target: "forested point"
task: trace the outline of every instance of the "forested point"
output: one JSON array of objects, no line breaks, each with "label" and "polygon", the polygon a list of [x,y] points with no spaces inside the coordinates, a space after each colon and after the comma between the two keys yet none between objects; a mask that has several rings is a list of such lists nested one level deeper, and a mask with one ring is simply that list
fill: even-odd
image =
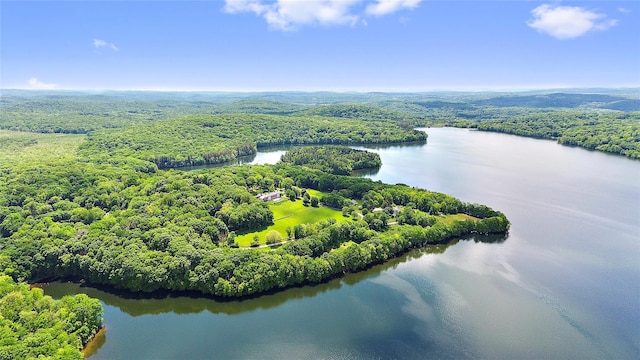
[{"label": "forested point", "polygon": [[[263,166],[234,166],[194,172],[166,171],[147,173],[112,165],[70,162],[30,168],[2,174],[2,198],[0,202],[0,234],[3,238],[2,251],[10,260],[4,271],[20,281],[34,281],[54,277],[75,278],[130,291],[189,290],[224,297],[246,296],[291,286],[321,282],[348,272],[354,272],[396,256],[412,248],[467,234],[505,233],[510,225],[505,216],[484,206],[464,203],[448,195],[397,185],[387,185],[360,178],[334,175],[308,168],[287,165]],[[280,189],[285,191],[294,187],[317,190],[329,194],[319,199],[322,204],[340,209],[349,220],[342,222],[328,221],[294,226],[285,245],[267,251],[233,247],[235,232],[253,231],[273,223],[273,214],[268,205],[257,198],[259,194]],[[446,215],[468,214],[460,218]]]},{"label": "forested point", "polygon": [[49,296],[45,296],[42,289],[23,284],[16,284],[11,277],[0,274],[0,359],[83,359],[80,349],[93,337],[102,326],[103,309],[99,301],[82,294],[71,296],[65,296],[59,300],[54,300]]},{"label": "forested point", "polygon": [[362,150],[358,150],[343,146],[310,146],[289,150],[281,158],[281,162],[293,165],[306,166],[329,173],[336,175],[349,175],[355,170],[378,168],[383,165],[378,154]]}]

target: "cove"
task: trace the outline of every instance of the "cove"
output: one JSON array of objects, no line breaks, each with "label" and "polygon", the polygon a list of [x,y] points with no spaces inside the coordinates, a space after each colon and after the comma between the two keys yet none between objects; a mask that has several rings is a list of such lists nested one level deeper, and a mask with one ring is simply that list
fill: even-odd
[{"label": "cove", "polygon": [[638,358],[640,354],[640,299],[640,223],[640,163],[616,156],[561,146],[551,141],[458,129],[432,128],[426,145],[369,147],[380,154],[383,164],[378,172],[364,175],[388,183],[403,183],[453,195],[463,201],[483,203],[506,214],[512,223],[508,239],[495,241],[459,241],[446,246],[411,252],[386,264],[317,286],[291,289],[284,292],[243,301],[219,302],[204,298],[126,299],[75,285],[53,284],[44,290],[54,296],[85,291],[101,299],[105,306],[105,339],[90,359],[318,358]]}]

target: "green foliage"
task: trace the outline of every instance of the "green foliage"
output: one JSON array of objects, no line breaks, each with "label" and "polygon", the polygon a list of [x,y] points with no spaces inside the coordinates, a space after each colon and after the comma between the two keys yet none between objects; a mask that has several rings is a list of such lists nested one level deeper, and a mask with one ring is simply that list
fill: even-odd
[{"label": "green foliage", "polygon": [[473,102],[477,105],[484,106],[511,107],[546,108],[583,108],[588,107],[600,109],[606,109],[626,111],[640,111],[640,103],[637,99],[605,94],[581,94],[559,93],[553,93],[549,94],[523,95],[503,95]]},{"label": "green foliage", "polygon": [[312,117],[286,117],[282,116],[237,114],[229,115],[194,116],[150,123],[128,128],[101,130],[89,134],[87,143],[82,146],[83,154],[87,156],[104,157],[130,156],[153,162],[160,168],[169,168],[220,163],[235,159],[239,156],[254,154],[258,147],[288,144],[340,144],[389,143],[411,141],[425,141],[426,135],[422,132],[404,129],[391,122],[371,122],[355,119],[346,119],[339,121],[330,118]]},{"label": "green foliage", "polygon": [[43,94],[38,96],[17,94],[13,91],[3,95],[0,105],[0,128],[19,131],[26,131],[48,133],[84,134],[97,129],[123,127],[144,123],[149,121],[163,119],[188,114],[201,113],[212,107],[193,103],[190,107],[178,106],[177,100],[155,99],[148,99],[134,100],[117,96],[85,94]]},{"label": "green foliage", "polygon": [[270,230],[266,235],[266,243],[269,244],[273,244],[281,242],[283,240],[282,236],[279,231],[274,230]]},{"label": "green foliage", "polygon": [[102,325],[103,310],[99,301],[82,294],[74,296],[66,296],[59,300],[54,300],[49,296],[44,296],[42,290],[38,288],[30,288],[25,284],[17,284],[8,276],[0,274],[0,359],[83,359],[82,355],[79,350],[95,335]]},{"label": "green foliage", "polygon": [[285,115],[294,113],[300,111],[305,110],[307,106],[280,102],[267,100],[251,99],[246,99],[227,104],[222,104],[215,106],[214,113],[222,113],[229,114],[233,113],[252,114],[262,114]]},{"label": "green foliage", "polygon": [[0,130],[0,171],[8,171],[9,168],[14,168],[19,167],[24,164],[33,164],[37,163],[48,164],[54,162],[58,162],[62,160],[77,159],[76,149],[81,143],[85,141],[85,137],[81,135],[42,134]]},{"label": "green foliage", "polygon": [[321,200],[322,204],[335,209],[341,209],[341,208],[350,204],[350,201],[336,192],[332,192],[332,193],[322,196]]},{"label": "green foliage", "polygon": [[306,166],[336,175],[350,175],[353,170],[376,168],[381,167],[381,161],[378,154],[369,152],[362,150],[358,150],[343,146],[309,146],[290,150],[282,156],[281,161],[285,163],[296,165]]},{"label": "green foliage", "polygon": [[411,129],[419,121],[417,116],[410,113],[391,110],[373,106],[358,104],[337,104],[333,105],[322,105],[313,107],[309,109],[298,112],[297,115],[312,116],[318,116],[342,118],[361,119],[372,121],[392,121],[407,129]]},{"label": "green foliage", "polygon": [[256,247],[260,245],[259,235],[254,235],[252,240],[251,243],[251,247]]}]

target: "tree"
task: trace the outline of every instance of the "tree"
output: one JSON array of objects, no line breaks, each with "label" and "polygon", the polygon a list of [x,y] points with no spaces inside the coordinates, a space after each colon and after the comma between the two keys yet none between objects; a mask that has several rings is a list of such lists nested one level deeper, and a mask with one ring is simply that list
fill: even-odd
[{"label": "tree", "polygon": [[310,202],[312,207],[318,207],[319,205],[319,200],[316,196],[310,198]]},{"label": "tree", "polygon": [[304,237],[305,235],[305,233],[304,226],[300,224],[296,224],[293,229],[293,237],[296,239],[300,239]]},{"label": "tree", "polygon": [[285,192],[286,197],[292,201],[296,201],[297,197],[296,191],[292,188],[288,188]]},{"label": "tree", "polygon": [[260,244],[260,240],[258,235],[256,233],[253,238],[251,243],[251,247],[258,247]]},{"label": "tree", "polygon": [[227,237],[227,245],[232,246],[234,245],[236,237],[237,236],[235,232],[233,230],[231,233],[230,231]]},{"label": "tree", "polygon": [[266,236],[266,243],[269,244],[273,244],[278,243],[282,241],[282,237],[280,233],[279,232],[275,230],[272,230],[268,232]]}]

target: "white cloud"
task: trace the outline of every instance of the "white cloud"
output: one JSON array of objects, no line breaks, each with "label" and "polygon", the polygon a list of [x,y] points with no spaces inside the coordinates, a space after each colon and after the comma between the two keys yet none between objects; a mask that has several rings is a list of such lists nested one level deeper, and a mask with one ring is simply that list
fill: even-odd
[{"label": "white cloud", "polygon": [[251,12],[264,18],[271,29],[287,31],[294,30],[304,25],[321,25],[325,26],[336,25],[354,25],[359,22],[366,24],[364,16],[369,15],[382,16],[403,9],[411,9],[416,7],[421,0],[378,0],[373,4],[367,6],[363,11],[362,6],[357,7],[363,0],[280,0],[273,1],[261,0],[226,0],[225,11],[232,14]]},{"label": "white cloud", "polygon": [[375,4],[371,4],[366,7],[366,13],[377,16],[381,16],[389,14],[400,10],[407,9],[415,9],[422,0],[376,0]]},{"label": "white cloud", "polygon": [[53,89],[57,87],[57,85],[55,84],[50,83],[46,83],[39,81],[37,78],[33,77],[28,80],[28,82],[29,88],[34,89],[38,89],[42,90],[49,89]]},{"label": "white cloud", "polygon": [[631,13],[631,10],[626,8],[620,7],[618,9],[619,12],[624,13]]},{"label": "white cloud", "polygon": [[351,14],[351,7],[361,0],[315,0],[311,1],[289,0],[279,0],[267,3],[263,0],[227,0],[225,10],[230,13],[251,12],[263,17],[267,22],[270,28],[287,31],[295,29],[301,25],[310,25],[314,24],[329,25],[355,24],[358,20],[358,16]]},{"label": "white cloud", "polygon": [[578,37],[594,30],[605,30],[617,24],[617,20],[613,19],[607,19],[606,15],[590,11],[580,7],[566,6],[557,6],[546,4],[537,7],[531,11],[533,18],[527,22],[527,25],[541,32],[559,39],[568,39]]},{"label": "white cloud", "polygon": [[95,39],[94,37],[93,42],[93,44],[94,48],[98,49],[103,48],[109,48],[114,51],[118,51],[119,50],[117,46],[115,44],[107,42],[107,41],[99,39]]}]

